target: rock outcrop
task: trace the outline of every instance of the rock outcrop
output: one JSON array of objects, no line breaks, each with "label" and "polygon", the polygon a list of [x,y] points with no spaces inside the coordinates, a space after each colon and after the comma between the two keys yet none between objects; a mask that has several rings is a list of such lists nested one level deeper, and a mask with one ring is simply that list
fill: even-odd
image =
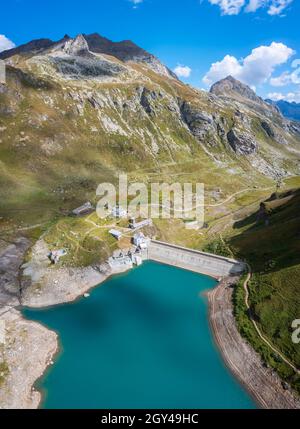
[{"label": "rock outcrop", "polygon": [[77,56],[88,55],[89,51],[89,47],[85,39],[82,35],[78,35],[75,39],[71,39],[66,42],[63,48],[63,51],[68,54]]},{"label": "rock outcrop", "polygon": [[30,241],[24,237],[19,237],[10,243],[0,240],[0,305],[18,305],[19,303],[21,291],[21,287],[19,279],[19,270],[26,252],[30,246]]},{"label": "rock outcrop", "polygon": [[157,98],[157,95],[155,91],[150,91],[146,88],[144,87],[142,90],[141,96],[141,100],[140,101],[142,106],[147,114],[151,115],[155,115],[156,110],[154,104],[154,100],[158,99]]},{"label": "rock outcrop", "polygon": [[288,127],[289,132],[295,133],[295,134],[300,136],[300,122],[292,122],[287,124],[287,129]]},{"label": "rock outcrop", "polygon": [[266,121],[262,121],[261,124],[262,127],[266,133],[268,137],[272,138],[273,139],[275,138],[275,134],[273,129],[271,125]]},{"label": "rock outcrop", "polygon": [[243,132],[241,132],[235,129],[232,129],[228,132],[227,137],[228,141],[233,150],[238,154],[243,155],[249,155],[255,153],[257,150],[257,143],[253,137],[247,133]]},{"label": "rock outcrop", "polygon": [[183,102],[181,105],[181,115],[184,122],[185,122],[192,133],[197,139],[198,141],[212,145],[216,144],[218,135],[223,133],[223,128],[221,124],[216,119],[213,115],[206,113],[208,112],[203,111],[187,102]]}]

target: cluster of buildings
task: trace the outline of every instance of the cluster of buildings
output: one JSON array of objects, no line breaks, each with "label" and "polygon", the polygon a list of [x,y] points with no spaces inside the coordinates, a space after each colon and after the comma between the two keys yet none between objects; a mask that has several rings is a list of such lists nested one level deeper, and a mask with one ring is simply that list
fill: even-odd
[{"label": "cluster of buildings", "polygon": [[123,268],[125,269],[134,267],[133,266],[133,262],[131,257],[130,256],[129,252],[124,251],[120,251],[118,252],[114,252],[113,256],[112,256],[108,259],[108,263],[111,269],[118,269]]},{"label": "cluster of buildings", "polygon": [[131,249],[114,252],[113,256],[108,259],[108,263],[111,269],[118,269],[122,268],[126,269],[131,268],[135,265],[138,266],[142,264],[143,260],[143,256],[142,252],[135,248],[136,249],[132,248]]},{"label": "cluster of buildings", "polygon": [[[109,258],[108,263],[111,268],[129,268],[135,265],[140,265],[145,257],[148,246],[151,240],[140,231],[141,228],[152,225],[152,219],[147,219],[137,222],[135,218],[130,218],[128,227],[134,234],[131,240],[132,242],[132,248],[125,250],[120,250],[114,253],[112,257]],[[106,207],[110,216],[117,219],[128,218],[128,212],[118,204],[110,209],[108,205]],[[76,216],[82,216],[93,212],[95,209],[89,201],[81,206],[73,210],[72,214]],[[65,249],[51,251],[48,256],[52,263],[57,263],[61,257],[66,254]],[[113,228],[108,231],[118,242],[123,236],[123,232],[115,228]]]},{"label": "cluster of buildings", "polygon": [[111,268],[132,268],[133,264],[137,266],[142,264],[143,259],[147,258],[147,252],[148,246],[151,240],[142,233],[143,232],[139,232],[133,235],[132,242],[133,246],[129,249],[125,250],[121,250],[114,252],[113,256],[109,258],[108,262]]}]

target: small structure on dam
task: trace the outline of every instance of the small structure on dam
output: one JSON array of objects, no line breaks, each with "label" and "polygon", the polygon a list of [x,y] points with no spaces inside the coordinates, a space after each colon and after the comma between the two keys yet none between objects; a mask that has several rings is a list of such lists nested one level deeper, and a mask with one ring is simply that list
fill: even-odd
[{"label": "small structure on dam", "polygon": [[226,276],[239,275],[245,271],[246,265],[242,262],[232,259],[187,248],[154,240],[153,239],[148,247],[148,259],[174,266],[196,272],[208,275],[217,278]]}]

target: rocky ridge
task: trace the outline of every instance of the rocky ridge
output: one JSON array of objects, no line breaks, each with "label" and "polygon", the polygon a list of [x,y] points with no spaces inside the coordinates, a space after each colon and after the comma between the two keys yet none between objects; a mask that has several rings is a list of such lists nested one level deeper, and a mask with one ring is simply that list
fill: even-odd
[{"label": "rocky ridge", "polygon": [[[0,53],[0,59],[7,59],[17,55],[21,55],[30,56],[45,53],[50,50],[56,50],[61,48],[70,54],[68,46],[73,46],[72,53],[75,54],[74,47],[76,45],[81,46],[85,45],[84,49],[88,48],[90,52],[109,55],[114,57],[125,63],[130,61],[144,64],[145,65],[155,72],[167,77],[171,77],[177,80],[177,76],[154,56],[138,46],[129,40],[118,42],[114,42],[95,33],[89,35],[81,34],[73,39],[66,35],[60,40],[56,42],[49,39],[41,39],[35,40],[15,48]],[[80,54],[80,50],[76,53]]]}]

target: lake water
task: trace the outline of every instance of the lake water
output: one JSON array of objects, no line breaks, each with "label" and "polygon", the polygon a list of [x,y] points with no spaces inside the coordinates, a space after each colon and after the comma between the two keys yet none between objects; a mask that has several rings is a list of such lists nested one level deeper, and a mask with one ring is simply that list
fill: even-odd
[{"label": "lake water", "polygon": [[42,390],[44,399],[42,404],[43,408],[256,408],[253,400],[227,369],[213,340],[209,325],[207,300],[203,292],[215,286],[216,281],[212,278],[176,268],[148,261],[141,266],[124,274],[113,277],[91,291],[91,296],[72,303],[41,310],[24,310],[24,315],[29,319],[36,320],[59,333],[61,349],[53,364],[38,383],[37,387]]}]

